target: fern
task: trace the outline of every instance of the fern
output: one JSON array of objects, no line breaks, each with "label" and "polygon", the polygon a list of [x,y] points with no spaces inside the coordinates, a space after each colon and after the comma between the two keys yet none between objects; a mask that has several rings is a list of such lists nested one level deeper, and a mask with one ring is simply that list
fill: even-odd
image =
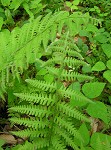
[{"label": "fern", "polygon": [[[1,59],[0,66],[0,82],[2,91],[4,91],[9,83],[11,82],[13,76],[13,80],[17,77],[20,81],[20,77],[23,72],[28,68],[30,64],[35,63],[37,58],[38,58],[38,54],[42,49],[49,52],[50,48],[48,46],[50,42],[53,43],[56,37],[57,32],[61,35],[63,31],[63,26],[65,31],[69,31],[71,36],[72,35],[78,34],[73,29],[73,25],[78,24],[78,20],[83,20],[84,25],[88,24],[90,21],[94,22],[94,18],[92,18],[87,14],[82,15],[84,14],[75,13],[71,15],[70,16],[68,12],[63,11],[52,14],[50,13],[45,16],[40,16],[34,20],[29,22],[25,24],[20,28],[17,27],[10,32],[7,30],[0,33],[0,42],[1,40],[0,49],[0,61]],[[75,52],[79,50],[75,43],[70,41],[68,45],[68,46],[68,48],[70,44],[70,48],[72,46],[75,51],[73,51],[69,49],[69,51],[67,51],[68,55],[72,56],[72,55],[82,59],[82,57],[79,53]],[[76,61],[74,60],[77,65],[79,64],[82,65],[85,63],[78,60]],[[63,48],[60,47],[59,42],[58,44],[59,48],[58,50],[59,52],[63,52]],[[65,58],[64,64],[69,64],[69,62],[68,58]],[[57,43],[56,46],[52,44],[56,48],[52,47],[53,51],[55,48],[57,52]],[[70,65],[73,65],[73,60],[74,59],[70,60]],[[96,24],[100,23],[98,22],[100,21],[96,20]],[[79,25],[80,29],[82,28],[80,23]],[[64,41],[65,40],[61,40],[61,42]]]},{"label": "fern", "polygon": [[[29,85],[29,86],[32,91],[27,91],[27,93],[15,93],[16,96],[20,98],[21,105],[9,108],[10,114],[14,113],[15,117],[11,117],[10,120],[13,123],[18,124],[25,127],[23,131],[13,131],[12,133],[19,136],[24,137],[31,137],[30,141],[32,142],[33,149],[41,150],[42,148],[46,150],[52,150],[50,149],[59,150],[66,150],[68,145],[69,146],[76,150],[79,150],[78,146],[74,143],[74,138],[78,139],[82,141],[83,140],[80,134],[74,124],[72,119],[78,119],[76,120],[90,122],[89,118],[76,108],[70,104],[70,100],[72,97],[74,101],[80,101],[88,103],[92,103],[92,101],[87,98],[81,93],[67,88],[63,85],[63,81],[67,82],[67,80],[71,82],[80,79],[85,81],[93,79],[86,75],[79,74],[76,70],[80,70],[80,65],[89,65],[82,60],[82,56],[78,57],[80,55],[78,51],[73,47],[69,45],[70,36],[66,33],[59,41],[49,45],[52,51],[48,53],[48,60],[46,61],[41,60],[37,60],[41,65],[42,67],[47,69],[47,73],[53,74],[54,79],[52,82],[44,81],[44,79],[39,80],[35,79],[26,79],[26,81]],[[52,46],[57,44],[62,50],[58,52],[58,48],[53,50]],[[70,55],[70,51],[75,51],[74,56]],[[20,117],[16,117],[16,113],[20,114]],[[23,105],[23,101],[27,102],[26,105]],[[54,61],[58,59],[60,61]],[[77,68],[73,70],[76,66]],[[62,46],[64,49],[63,51]],[[69,71],[72,70],[72,72]],[[63,41],[64,38],[64,43]],[[76,56],[77,53],[77,58]]]}]

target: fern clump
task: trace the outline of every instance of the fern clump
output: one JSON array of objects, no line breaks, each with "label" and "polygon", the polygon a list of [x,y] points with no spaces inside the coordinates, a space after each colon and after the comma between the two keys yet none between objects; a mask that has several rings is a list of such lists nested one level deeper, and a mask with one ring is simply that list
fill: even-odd
[{"label": "fern clump", "polygon": [[[26,79],[26,82],[30,85],[30,90],[25,93],[15,93],[15,95],[21,99],[21,105],[16,106],[9,109],[10,113],[15,112],[14,117],[11,117],[10,120],[12,122],[27,127],[24,130],[12,132],[14,134],[21,137],[30,137],[30,140],[32,140],[32,145],[31,149],[35,149],[40,150],[43,148],[46,150],[66,150],[68,145],[74,149],[79,150],[78,146],[74,143],[74,139],[83,140],[80,134],[74,124],[74,119],[81,121],[91,122],[81,111],[76,108],[70,104],[70,100],[88,103],[93,103],[81,93],[68,88],[62,82],[72,82],[77,80],[81,81],[90,80],[93,78],[79,73],[76,70],[80,70],[80,66],[87,65],[83,60],[82,56],[79,53],[76,45],[73,46],[72,41],[70,41],[70,37],[66,33],[65,35],[58,40],[58,39],[54,42],[50,44],[46,50],[46,54],[48,52],[47,61],[41,60],[43,59],[35,60],[41,64],[41,68],[45,68],[48,74],[50,74],[54,77],[52,81],[48,80],[44,80],[44,78],[39,79]],[[15,117],[18,112],[20,115],[19,117]],[[25,101],[25,104],[22,103]],[[27,146],[26,144],[23,146]]]}]

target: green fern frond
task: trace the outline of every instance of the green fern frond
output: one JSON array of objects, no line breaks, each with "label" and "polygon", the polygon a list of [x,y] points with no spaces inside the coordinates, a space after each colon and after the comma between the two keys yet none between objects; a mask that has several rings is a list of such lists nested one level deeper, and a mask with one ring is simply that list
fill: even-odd
[{"label": "green fern frond", "polygon": [[58,134],[60,136],[66,141],[67,145],[68,145],[75,149],[75,150],[79,150],[79,148],[74,144],[73,140],[75,140],[68,134],[69,133],[65,131],[61,128],[55,127],[56,134]]},{"label": "green fern frond", "polygon": [[89,102],[92,103],[94,103],[86,97],[81,93],[76,91],[70,90],[72,89],[67,89],[62,86],[61,86],[59,90],[59,92],[60,92],[62,96],[73,98],[74,100],[81,101],[85,101],[89,103]]},{"label": "green fern frond", "polygon": [[72,108],[72,106],[68,104],[61,102],[63,103],[58,103],[57,107],[58,111],[60,111],[65,114],[69,116],[70,117],[77,118],[75,119],[83,120],[87,122],[91,122],[90,121],[86,116],[81,113],[79,112],[81,111],[76,110],[78,109]]},{"label": "green fern frond", "polygon": [[63,70],[60,78],[63,80],[69,81],[80,80],[84,81],[87,80],[91,80],[94,78],[86,75],[80,74],[76,72],[69,72],[65,70]]},{"label": "green fern frond", "polygon": [[38,150],[43,148],[46,149],[47,149],[48,146],[49,148],[50,143],[48,138],[38,138],[36,142],[35,140],[34,143],[32,144],[34,144],[36,149]]},{"label": "green fern frond", "polygon": [[[16,93],[14,94],[26,103],[26,105],[21,105],[9,108],[10,113],[14,112],[13,116],[19,114],[20,117],[13,117],[9,120],[12,122],[23,126],[28,129],[21,131],[12,133],[22,136],[31,137],[30,141],[32,141],[33,148],[39,150],[66,150],[67,145],[76,150],[79,150],[75,143],[75,138],[82,139],[72,120],[75,118],[76,120],[91,122],[88,118],[78,110],[70,105],[70,99],[76,101],[91,103],[93,102],[87,98],[81,93],[70,89],[63,86],[63,80],[67,82],[67,81],[80,80],[91,80],[92,78],[88,76],[82,75],[77,72],[78,68],[80,71],[80,66],[89,65],[83,61],[83,57],[79,53],[80,51],[76,44],[70,39],[70,35],[67,24],[69,18],[73,23],[75,17],[71,15],[71,19],[69,13],[65,12],[62,12],[53,14],[49,13],[44,17],[40,17],[34,22],[34,21],[27,24],[20,29],[16,28],[15,31],[12,31],[11,35],[14,39],[9,43],[10,47],[15,42],[13,49],[13,53],[11,57],[9,63],[11,60],[11,66],[13,66],[14,71],[19,72],[19,70],[27,69],[28,65],[36,62],[40,64],[40,68],[47,69],[47,73],[52,74],[54,79],[50,84],[43,75],[41,80],[36,80],[26,79],[26,82],[30,84],[28,91],[24,93]],[[42,56],[46,56],[47,61],[43,61],[42,57],[38,60],[38,51]],[[60,39],[55,39],[56,33],[60,33]],[[65,30],[62,38],[61,32],[65,24]],[[51,32],[54,35],[49,36]],[[65,102],[67,97],[69,101]],[[76,19],[78,19],[78,15],[76,15]],[[51,28],[54,26],[55,30]],[[35,27],[37,22],[37,28]],[[76,72],[72,72],[73,69]],[[33,23],[35,24],[33,28]],[[54,34],[52,32],[54,30]],[[36,77],[38,77],[38,73]]]},{"label": "green fern frond", "polygon": [[61,52],[65,54],[69,54],[67,55],[70,56],[76,57],[80,59],[84,59],[83,58],[80,53],[77,52],[72,50],[64,50],[64,48],[59,46],[50,46],[52,47],[48,48],[49,49],[47,50],[52,49],[52,51],[56,51]]},{"label": "green fern frond", "polygon": [[39,120],[40,119],[36,120],[25,118],[10,118],[10,121],[15,123],[18,124],[23,125],[30,128],[38,130],[38,129],[42,128],[43,129],[47,126],[49,126],[49,124],[47,120],[43,120],[45,121],[41,120],[43,121]]},{"label": "green fern frond", "polygon": [[53,92],[56,90],[56,83],[50,83],[43,81],[36,80],[26,79],[25,81],[34,87],[38,88],[38,89],[46,91]]},{"label": "green fern frond", "polygon": [[[57,150],[67,150],[65,144],[64,146],[64,142],[60,141],[62,140],[57,137],[59,136],[56,136],[52,137],[51,141],[53,146],[52,149]],[[49,147],[49,149],[50,149],[50,148]]]},{"label": "green fern frond", "polygon": [[[35,146],[33,143],[26,141],[24,145],[20,145],[19,148],[17,146],[17,150],[35,150],[36,147]],[[15,146],[15,148],[16,148],[16,147]]]},{"label": "green fern frond", "polygon": [[47,105],[47,106],[51,105],[55,102],[54,99],[55,101],[55,96],[50,95],[52,94],[47,95],[42,93],[37,94],[31,93],[32,94],[28,93],[14,93],[14,95],[22,99],[23,100],[27,101],[31,103],[40,103],[42,105]]},{"label": "green fern frond", "polygon": [[70,135],[74,136],[79,139],[82,140],[81,136],[77,130],[78,129],[74,128],[74,125],[70,122],[63,118],[59,117],[55,117],[54,122],[58,124],[62,129],[65,128],[65,131],[66,129],[68,133],[69,131]]},{"label": "green fern frond", "polygon": [[73,67],[80,66],[87,65],[87,63],[81,60],[79,60],[72,58],[67,57],[64,59],[64,63],[63,61],[64,65],[65,65]]},{"label": "green fern frond", "polygon": [[63,68],[62,73],[60,69],[61,68],[47,67],[45,68],[49,70],[48,71],[52,74],[56,76],[60,73],[58,72],[61,72],[61,75],[59,77],[61,80],[72,81],[78,80],[81,81],[79,80],[83,81],[88,80],[92,80],[93,78],[93,77],[82,74],[75,72],[70,72],[64,69]]},{"label": "green fern frond", "polygon": [[9,108],[10,111],[18,112],[22,114],[26,114],[31,115],[43,117],[46,116],[46,117],[50,115],[52,113],[48,108],[40,106],[32,105],[33,106],[29,105],[19,105],[21,106],[17,106]]},{"label": "green fern frond", "polygon": [[11,133],[19,137],[29,137],[33,138],[38,137],[47,137],[49,133],[46,127],[43,129],[38,130],[40,129],[34,129],[30,128],[18,131],[10,131]]}]

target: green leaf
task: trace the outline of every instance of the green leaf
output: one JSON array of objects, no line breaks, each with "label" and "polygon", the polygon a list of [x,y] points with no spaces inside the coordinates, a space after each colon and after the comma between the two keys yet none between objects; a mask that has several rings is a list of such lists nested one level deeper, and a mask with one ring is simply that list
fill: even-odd
[{"label": "green leaf", "polygon": [[95,83],[86,83],[82,86],[82,90],[86,97],[87,96],[89,98],[95,98],[99,96],[103,90],[105,85],[105,83],[97,82],[93,82]]},{"label": "green leaf", "polygon": [[39,7],[37,6],[41,6],[38,4],[42,1],[40,0],[33,0],[35,1],[31,1],[30,4],[30,9],[33,9]]},{"label": "green leaf", "polygon": [[88,36],[89,33],[85,30],[80,30],[79,32],[79,36]]},{"label": "green leaf", "polygon": [[4,150],[1,148],[5,143],[5,141],[1,139],[0,140],[0,150]]},{"label": "green leaf", "polygon": [[95,150],[90,147],[85,147],[85,150]]},{"label": "green leaf", "polygon": [[74,0],[73,3],[73,5],[78,5],[80,2],[80,0]]},{"label": "green leaf", "polygon": [[27,3],[23,3],[23,7],[30,17],[31,18],[33,19],[34,17],[33,13],[31,12],[28,4]]},{"label": "green leaf", "polygon": [[106,66],[105,65],[102,61],[98,61],[92,68],[92,71],[101,71],[105,70]]},{"label": "green leaf", "polygon": [[108,58],[110,58],[111,56],[111,44],[102,44],[102,48],[104,53],[105,53]]},{"label": "green leaf", "polygon": [[111,105],[111,96],[108,97],[110,103]]},{"label": "green leaf", "polygon": [[14,11],[19,8],[19,7],[23,2],[25,0],[13,0],[10,5],[10,9],[14,9]]},{"label": "green leaf", "polygon": [[47,73],[47,69],[43,68],[36,74],[39,75],[45,75]]},{"label": "green leaf", "polygon": [[47,82],[52,83],[54,79],[54,76],[50,74],[46,74],[44,77],[44,80]]},{"label": "green leaf", "polygon": [[7,23],[14,24],[14,21],[12,17],[11,11],[8,9],[5,10],[5,14],[7,18],[6,22],[7,20]]},{"label": "green leaf", "polygon": [[106,123],[108,123],[108,115],[107,108],[104,103],[100,102],[95,102],[97,103],[89,104],[89,106],[87,108],[87,112],[90,116],[101,119],[102,120]]},{"label": "green leaf", "polygon": [[93,32],[94,33],[98,31],[97,27],[92,24],[88,24],[86,30],[87,31]]},{"label": "green leaf", "polygon": [[1,0],[2,5],[5,6],[9,6],[10,2],[10,0]]},{"label": "green leaf", "polygon": [[103,73],[103,77],[111,83],[111,70],[108,70]]},{"label": "green leaf", "polygon": [[92,72],[91,69],[91,65],[86,65],[82,67],[82,72],[84,73],[88,73]]},{"label": "green leaf", "polygon": [[80,146],[82,142],[83,147],[84,146],[85,146],[89,143],[90,137],[89,132],[84,122],[80,127],[79,130],[78,130],[81,135],[81,137],[82,137],[84,141],[83,142],[78,140],[76,142],[77,145]]},{"label": "green leaf", "polygon": [[111,69],[111,59],[109,60],[108,60],[106,65],[107,65],[108,68]]},{"label": "green leaf", "polygon": [[66,2],[66,6],[71,7],[72,5],[72,3],[70,2]]},{"label": "green leaf", "polygon": [[69,87],[69,89],[75,90],[79,92],[80,92],[81,86],[79,82],[76,82],[72,83]]},{"label": "green leaf", "polygon": [[70,7],[72,8],[70,9],[78,10],[78,7],[74,5]]},{"label": "green leaf", "polygon": [[0,17],[0,30],[1,30],[3,23],[3,19],[4,18]]},{"label": "green leaf", "polygon": [[96,146],[98,137],[99,137],[101,142],[101,146],[103,146],[107,143],[107,139],[110,143],[111,141],[111,137],[108,135],[100,133],[94,133],[91,138],[91,143],[90,143],[92,147],[92,148],[96,149]]},{"label": "green leaf", "polygon": [[106,43],[108,40],[107,36],[103,35],[104,34],[101,34],[97,35],[93,38],[96,40],[101,43]]}]

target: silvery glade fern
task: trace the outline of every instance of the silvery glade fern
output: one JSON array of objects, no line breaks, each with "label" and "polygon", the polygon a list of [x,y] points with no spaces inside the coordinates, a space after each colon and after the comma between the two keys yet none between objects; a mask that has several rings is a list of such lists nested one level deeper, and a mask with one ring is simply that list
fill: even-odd
[{"label": "silvery glade fern", "polygon": [[[53,75],[53,81],[44,80],[44,78],[38,80],[37,75],[36,79],[26,79],[26,82],[29,84],[30,88],[26,93],[15,93],[16,96],[20,98],[20,105],[13,107],[9,109],[11,115],[12,111],[15,115],[15,117],[10,117],[10,122],[24,126],[25,126],[24,130],[13,132],[12,133],[18,136],[23,137],[30,137],[30,141],[33,143],[27,143],[19,149],[29,149],[29,144],[31,149],[43,150],[41,149],[48,150],[67,150],[67,146],[69,146],[76,150],[79,150],[78,146],[75,144],[74,140],[75,138],[83,142],[83,140],[80,134],[74,124],[74,120],[79,120],[80,122],[84,121],[90,123],[90,119],[75,107],[71,105],[70,101],[78,101],[85,104],[93,102],[87,98],[81,93],[69,88],[64,86],[63,82],[73,82],[77,80],[80,82],[87,81],[92,79],[92,77],[78,73],[77,71],[80,67],[88,64],[84,62],[82,57],[78,51],[77,47],[70,39],[68,32],[59,39],[57,39],[46,48],[47,56],[48,60],[44,61],[41,59],[37,59],[35,60],[41,64],[41,68],[45,68],[47,70],[47,74]],[[20,117],[16,117],[19,112]],[[24,106],[23,102],[26,102]]]},{"label": "silvery glade fern", "polygon": [[[75,137],[81,141],[84,139],[82,139],[74,124],[74,120],[90,122],[90,120],[77,108],[71,105],[70,101],[84,103],[86,104],[92,102],[81,93],[69,88],[62,83],[71,83],[77,80],[80,82],[90,80],[93,78],[79,73],[78,74],[78,70],[81,66],[88,65],[83,61],[83,57],[80,55],[79,50],[75,43],[71,40],[70,36],[76,35],[82,27],[81,24],[87,25],[87,23],[94,20],[87,14],[83,15],[79,13],[75,13],[71,15],[67,12],[61,12],[53,14],[50,13],[44,17],[40,16],[32,22],[27,23],[21,28],[15,28],[12,32],[6,31],[0,33],[0,40],[2,41],[0,45],[0,57],[1,61],[0,66],[1,79],[0,79],[2,91],[5,91],[6,87],[10,82],[10,77],[13,76],[13,79],[17,77],[19,79],[23,72],[28,69],[30,64],[39,63],[41,67],[46,69],[49,75],[53,76],[53,80],[49,81],[45,80],[43,76],[39,80],[38,76],[34,79],[26,79],[26,81],[29,85],[29,87],[25,93],[15,93],[16,96],[20,98],[20,103],[18,106],[12,107],[9,110],[10,114],[14,113],[12,118],[10,118],[10,122],[24,126],[24,131],[13,132],[13,134],[23,137],[29,137],[30,144],[27,140],[24,146],[20,147],[20,149],[47,150],[65,150],[69,146],[76,150],[80,149],[78,148],[74,141]],[[38,57],[39,52],[43,56],[47,56],[47,61],[43,61],[42,57]],[[56,35],[57,31],[61,36],[60,40],[56,39]],[[76,31],[75,31],[74,27],[76,27]]]}]

